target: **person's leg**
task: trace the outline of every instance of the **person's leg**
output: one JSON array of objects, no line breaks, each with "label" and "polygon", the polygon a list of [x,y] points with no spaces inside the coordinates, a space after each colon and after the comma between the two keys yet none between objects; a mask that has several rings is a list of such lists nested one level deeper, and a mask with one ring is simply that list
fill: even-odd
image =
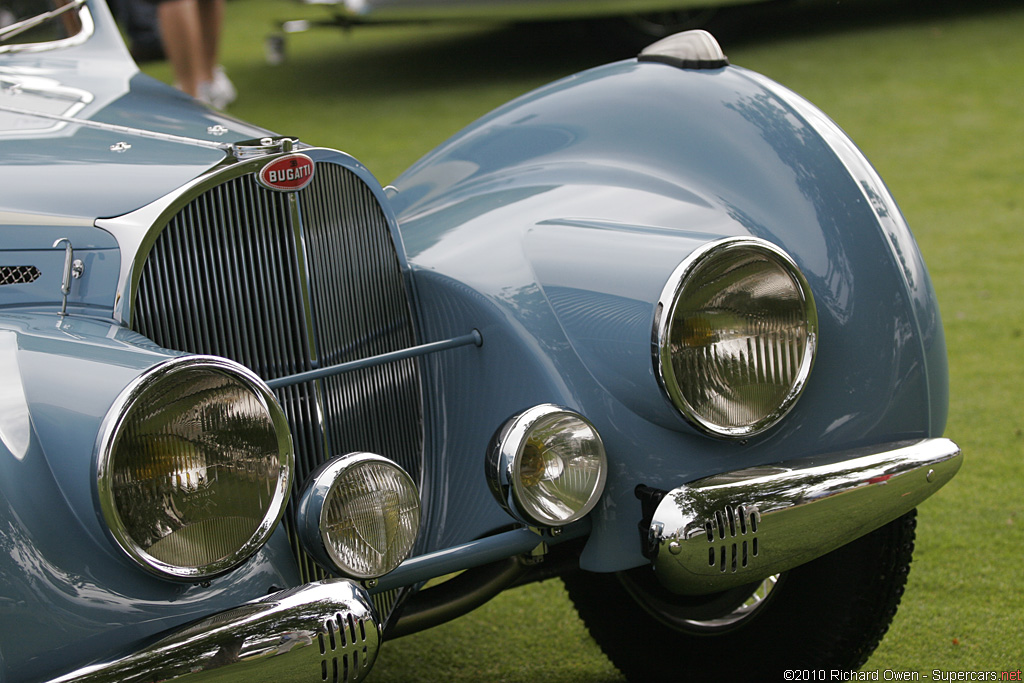
[{"label": "person's leg", "polygon": [[204,66],[204,78],[209,78],[199,86],[199,98],[218,109],[225,109],[236,97],[236,91],[233,85],[219,65],[219,48],[224,16],[224,0],[199,0],[199,12],[202,35]]},{"label": "person's leg", "polygon": [[210,78],[204,78],[202,35],[197,0],[167,0],[158,5],[158,17],[161,36],[165,51],[172,66],[178,87],[185,92],[193,96],[197,96],[199,83]]},{"label": "person's leg", "polygon": [[219,62],[219,46],[224,14],[224,0],[198,0],[198,12],[202,49],[202,63],[203,73],[207,80],[213,80],[214,70]]}]

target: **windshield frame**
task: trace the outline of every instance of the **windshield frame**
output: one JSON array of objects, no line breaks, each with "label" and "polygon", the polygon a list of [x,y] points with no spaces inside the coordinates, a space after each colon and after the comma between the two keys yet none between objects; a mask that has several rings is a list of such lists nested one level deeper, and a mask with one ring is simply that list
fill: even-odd
[{"label": "windshield frame", "polygon": [[[95,23],[89,9],[87,0],[82,0],[77,6],[54,15],[43,21],[49,21],[60,17],[67,12],[76,13],[81,25],[80,30],[72,36],[44,42],[26,43],[0,43],[0,55],[11,53],[30,53],[61,49],[82,44],[92,36],[95,30]],[[37,17],[53,14],[54,10],[40,13]],[[36,17],[29,17],[26,21],[30,21]],[[74,0],[67,5],[75,5]],[[54,8],[58,11],[62,8]]]}]

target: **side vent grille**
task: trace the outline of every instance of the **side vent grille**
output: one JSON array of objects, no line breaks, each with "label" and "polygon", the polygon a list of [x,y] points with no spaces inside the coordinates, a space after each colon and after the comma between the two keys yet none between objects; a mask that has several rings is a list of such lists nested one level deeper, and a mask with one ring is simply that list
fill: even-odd
[{"label": "side vent grille", "polygon": [[7,285],[27,284],[35,281],[40,277],[41,272],[36,266],[0,266],[0,286]]},{"label": "side vent grille", "polygon": [[333,617],[326,620],[318,636],[321,656],[321,680],[333,683],[348,683],[361,680],[368,671],[372,662],[367,643],[367,631],[365,621],[351,614],[338,613]]},{"label": "side vent grille", "polygon": [[727,504],[723,510],[715,512],[714,517],[706,521],[704,527],[707,539],[710,545],[708,552],[708,566],[713,567],[717,566],[722,573],[735,573],[750,566],[759,553],[759,547],[757,534],[760,523],[760,515],[756,507],[743,505],[736,507]]}]

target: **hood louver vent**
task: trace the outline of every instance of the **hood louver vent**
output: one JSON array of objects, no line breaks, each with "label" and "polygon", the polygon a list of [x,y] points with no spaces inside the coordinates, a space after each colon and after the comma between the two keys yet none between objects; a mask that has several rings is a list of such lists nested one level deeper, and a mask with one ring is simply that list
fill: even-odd
[{"label": "hood louver vent", "polygon": [[41,272],[36,266],[0,266],[0,286],[7,285],[27,284],[35,281],[40,277]]}]

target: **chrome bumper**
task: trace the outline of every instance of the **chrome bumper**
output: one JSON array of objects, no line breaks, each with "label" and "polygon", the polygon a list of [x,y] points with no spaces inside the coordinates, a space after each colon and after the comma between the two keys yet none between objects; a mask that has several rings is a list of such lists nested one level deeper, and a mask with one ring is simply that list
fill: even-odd
[{"label": "chrome bumper", "polygon": [[58,678],[53,682],[124,683],[175,680],[203,682],[242,681],[248,677],[271,681],[330,681],[352,683],[362,680],[371,669],[379,649],[381,628],[368,595],[364,589],[346,580],[332,579],[285,590],[210,617],[173,632],[151,645],[123,658],[83,668]]},{"label": "chrome bumper", "polygon": [[886,444],[884,448],[863,449],[729,472],[692,482],[671,491],[658,504],[649,529],[648,546],[655,572],[665,587],[679,594],[706,594],[758,581],[819,557],[907,513],[951,479],[963,461],[958,445],[947,439],[928,439],[919,441]]}]

